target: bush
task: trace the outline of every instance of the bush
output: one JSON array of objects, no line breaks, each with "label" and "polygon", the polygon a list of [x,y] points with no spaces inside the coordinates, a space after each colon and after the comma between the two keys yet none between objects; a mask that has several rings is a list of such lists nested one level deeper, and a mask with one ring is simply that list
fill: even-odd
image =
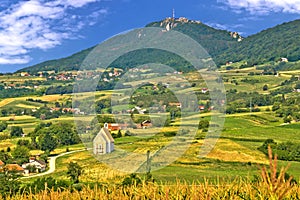
[{"label": "bush", "polygon": [[176,136],[177,132],[165,132],[163,133],[165,137],[172,137]]},{"label": "bush", "polygon": [[6,122],[2,121],[0,123],[0,132],[4,131],[7,127],[8,126]]},{"label": "bush", "polygon": [[268,146],[270,146],[273,150],[274,154],[277,154],[278,158],[278,159],[282,160],[291,161],[300,161],[300,155],[298,149],[300,149],[300,144],[290,142],[278,143],[280,144],[276,143],[273,139],[268,139],[263,143],[264,144],[257,149],[261,151],[265,154],[268,155]]},{"label": "bush", "polygon": [[15,126],[11,127],[11,132],[10,133],[11,137],[19,137],[23,135],[24,133],[22,128],[18,126]]},{"label": "bush", "polygon": [[125,186],[134,185],[138,185],[142,183],[141,179],[134,173],[132,174],[130,174],[130,176],[124,178],[122,182],[122,185]]},{"label": "bush", "polygon": [[127,131],[126,129],[125,136],[131,136],[132,135],[128,129]]},{"label": "bush", "polygon": [[[61,191],[69,187],[69,183],[65,181],[61,180],[57,180],[52,177],[45,177],[43,178],[39,178],[34,181],[27,189],[32,189],[30,190],[34,193],[38,193],[48,188],[49,189],[53,189],[53,191],[61,190],[59,191]],[[47,188],[46,187],[47,185]]]},{"label": "bush", "polygon": [[209,121],[207,120],[202,120],[199,122],[198,129],[207,129],[209,126]]},{"label": "bush", "polygon": [[263,87],[263,91],[267,91],[268,89],[268,85],[264,85]]}]

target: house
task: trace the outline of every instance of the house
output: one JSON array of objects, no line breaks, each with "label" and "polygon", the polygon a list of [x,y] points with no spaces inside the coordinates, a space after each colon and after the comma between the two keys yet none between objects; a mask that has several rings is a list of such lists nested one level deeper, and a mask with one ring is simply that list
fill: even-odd
[{"label": "house", "polygon": [[205,110],[205,106],[203,105],[199,105],[199,110],[201,111]]},{"label": "house", "polygon": [[18,174],[23,174],[24,172],[24,170],[20,165],[16,164],[8,164],[4,166],[4,170],[5,169],[10,172],[14,172]]},{"label": "house", "polygon": [[169,106],[176,106],[177,108],[181,108],[182,104],[181,106],[181,103],[169,103]]},{"label": "house", "polygon": [[139,114],[146,114],[144,113],[148,110],[144,109],[143,109],[137,106],[134,106],[136,107],[132,109],[131,112],[137,111]]},{"label": "house", "polygon": [[29,76],[31,75],[27,72],[22,72],[21,71],[20,76],[25,77]]},{"label": "house", "polygon": [[280,58],[280,62],[288,62],[288,58]]},{"label": "house", "polygon": [[202,88],[201,91],[203,94],[207,93],[209,91],[208,88]]},{"label": "house", "polygon": [[106,123],[105,122],[104,126],[97,135],[94,139],[93,142],[93,152],[95,155],[111,153],[114,149],[114,140],[111,135],[108,128],[108,124]]},{"label": "house", "polygon": [[118,125],[120,124],[114,123],[109,123],[108,125],[107,123],[107,129],[110,131],[114,131],[122,129],[120,128],[122,127]]},{"label": "house", "polygon": [[39,173],[37,172],[42,172],[46,170],[46,163],[44,161],[36,160],[36,159],[32,157],[29,159],[29,163],[26,163],[22,165],[23,170],[24,168],[25,170],[25,173],[29,173],[26,170],[29,167],[32,166],[36,168],[36,172]]},{"label": "house", "polygon": [[0,170],[3,169],[3,168],[5,164],[4,162],[0,160]]},{"label": "house", "polygon": [[150,120],[146,120],[141,123],[141,127],[144,129],[152,126],[152,124]]},{"label": "house", "polygon": [[230,61],[227,61],[226,64],[226,66],[229,66],[234,63]]}]

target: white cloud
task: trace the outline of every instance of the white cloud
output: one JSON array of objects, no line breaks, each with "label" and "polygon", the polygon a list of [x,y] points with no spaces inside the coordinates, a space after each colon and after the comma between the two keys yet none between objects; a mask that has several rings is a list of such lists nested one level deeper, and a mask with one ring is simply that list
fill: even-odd
[{"label": "white cloud", "polygon": [[241,12],[241,10],[245,10],[251,13],[252,14],[266,15],[270,13],[271,12],[275,12],[296,13],[300,13],[300,0],[218,0],[218,2],[220,2],[228,6],[234,10],[236,12]]},{"label": "white cloud", "polygon": [[[75,14],[74,10],[86,6],[86,5],[100,0],[43,0],[30,0],[28,1],[19,1],[18,3],[12,4],[0,12],[0,64],[24,64],[30,61],[29,52],[33,49],[38,49],[45,50],[61,44],[63,40],[73,38],[75,37],[76,33],[87,25],[91,25],[95,24],[98,18],[107,14],[107,10],[103,9],[99,9],[90,16],[83,16]],[[93,24],[88,23],[93,19]],[[71,14],[70,9],[73,14]]]},{"label": "white cloud", "polygon": [[59,5],[67,7],[71,7],[78,8],[82,7],[90,3],[93,3],[98,1],[100,0],[54,0],[56,1],[51,1],[46,3],[46,5],[57,6]]},{"label": "white cloud", "polygon": [[30,62],[31,58],[28,56],[23,56],[13,57],[9,56],[11,57],[0,56],[0,64],[25,64],[29,62]]}]

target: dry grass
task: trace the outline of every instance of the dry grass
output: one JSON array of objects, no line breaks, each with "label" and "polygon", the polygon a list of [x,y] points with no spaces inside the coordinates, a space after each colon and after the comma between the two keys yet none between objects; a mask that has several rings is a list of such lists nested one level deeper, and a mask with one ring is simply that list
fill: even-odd
[{"label": "dry grass", "polygon": [[7,148],[8,147],[13,148],[17,145],[13,144],[10,140],[4,140],[0,142],[0,150],[6,150]]},{"label": "dry grass", "polygon": [[285,167],[282,168],[278,174],[277,167],[277,156],[276,154],[273,161],[272,151],[270,146],[268,146],[269,162],[270,173],[264,166],[262,169],[261,175],[262,179],[262,185],[265,190],[267,190],[264,192],[270,195],[271,199],[283,199],[289,192],[290,187],[291,189],[291,181],[293,177],[289,177],[289,179],[285,181],[285,175],[287,170],[289,166]]},{"label": "dry grass", "polygon": [[14,106],[24,108],[26,108],[30,109],[39,108],[38,106],[34,106],[22,104],[18,104]]},{"label": "dry grass", "polygon": [[0,103],[0,107],[2,107],[16,100],[14,99],[16,98],[9,98],[2,100]]},{"label": "dry grass", "polygon": [[7,121],[12,118],[14,119],[14,121],[30,120],[33,120],[37,118],[28,115],[24,115],[22,116],[14,116],[0,117],[0,120],[3,121]]},{"label": "dry grass", "polygon": [[218,140],[214,148],[208,155],[209,158],[212,158],[226,161],[245,162],[251,161],[252,162],[258,163],[267,164],[267,159],[265,159],[264,154],[258,151],[254,151],[248,148],[230,140],[226,139],[218,139]]},{"label": "dry grass", "polygon": [[[195,199],[193,200],[204,199],[208,200],[213,199],[228,199],[232,200],[239,199],[272,199],[276,200],[287,199],[299,199],[300,189],[299,184],[291,184],[292,177],[287,180],[284,177],[287,167],[282,169],[278,175],[277,170],[277,156],[273,159],[271,150],[269,147],[269,170],[264,166],[261,170],[260,179],[255,182],[248,180],[238,178],[231,182],[224,182],[211,185],[207,179],[202,183],[187,184],[186,182],[177,182],[171,185],[165,184],[143,182],[139,185],[122,186],[117,183],[105,184],[98,187],[90,188],[89,186],[85,187],[80,191],[74,191],[67,189],[63,191],[55,191],[52,189],[48,189],[38,194],[23,194],[21,193],[12,197],[5,198],[9,200],[50,200],[70,199],[75,200],[88,199],[125,199],[123,200],[132,199]],[[103,175],[108,173],[106,171]]]},{"label": "dry grass", "polygon": [[36,98],[36,99],[40,99],[44,101],[48,101],[51,102],[57,101],[64,98],[68,98],[71,96],[69,95],[45,95],[47,96],[37,97]]},{"label": "dry grass", "polygon": [[174,185],[162,185],[154,183],[145,183],[145,182],[138,186],[118,187],[118,185],[108,185],[101,187],[96,187],[92,189],[88,187],[85,188],[81,191],[75,191],[71,192],[70,190],[60,191],[46,190],[38,194],[21,194],[6,199],[11,200],[33,200],[31,199],[40,200],[52,200],[69,199],[76,200],[87,199],[85,200],[94,199],[120,199],[124,200],[131,199],[184,199],[192,199],[196,200],[204,199],[208,200],[213,199],[228,199],[232,200],[239,199],[297,199],[300,189],[298,185],[289,187],[289,192],[285,193],[280,197],[274,195],[270,197],[269,191],[265,191],[262,187],[261,183],[255,184],[244,182],[240,180],[236,180],[229,184],[225,184],[211,185],[207,182],[200,184],[195,183],[191,185],[183,182],[178,182]]}]

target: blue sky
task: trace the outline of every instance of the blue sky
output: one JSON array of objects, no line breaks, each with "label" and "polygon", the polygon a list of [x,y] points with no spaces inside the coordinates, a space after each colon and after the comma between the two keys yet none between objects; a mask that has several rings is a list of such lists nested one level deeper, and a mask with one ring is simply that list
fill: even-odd
[{"label": "blue sky", "polygon": [[160,20],[171,16],[173,7],[176,12],[176,17],[184,16],[190,19],[199,20],[204,23],[217,28],[240,32],[244,37],[285,22],[294,20],[300,18],[300,0],[181,0],[71,0],[29,0],[25,1],[7,0],[0,0],[0,72],[12,72],[18,69],[36,64],[46,60],[55,59],[68,56],[79,51],[95,45],[114,35],[127,30],[142,27],[151,22]]}]

